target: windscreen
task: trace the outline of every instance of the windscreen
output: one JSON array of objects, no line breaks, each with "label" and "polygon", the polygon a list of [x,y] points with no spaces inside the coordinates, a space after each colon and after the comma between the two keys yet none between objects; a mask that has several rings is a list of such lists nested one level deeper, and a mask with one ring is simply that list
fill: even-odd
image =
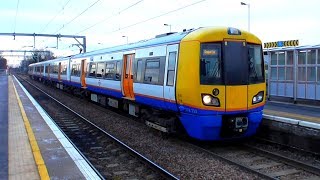
[{"label": "windscreen", "polygon": [[264,82],[264,66],[262,56],[262,50],[260,45],[247,44],[246,42],[242,41],[226,41],[222,43],[202,43],[200,51],[200,84],[205,85],[245,85],[259,83]]},{"label": "windscreen", "polygon": [[249,70],[249,83],[252,84],[264,82],[264,65],[262,57],[262,49],[260,45],[248,45],[248,56],[249,62],[248,60]]},{"label": "windscreen", "polygon": [[207,43],[203,43],[201,47],[200,69],[200,83],[206,85],[219,84],[223,84],[222,74],[221,59],[221,45],[219,44]]}]

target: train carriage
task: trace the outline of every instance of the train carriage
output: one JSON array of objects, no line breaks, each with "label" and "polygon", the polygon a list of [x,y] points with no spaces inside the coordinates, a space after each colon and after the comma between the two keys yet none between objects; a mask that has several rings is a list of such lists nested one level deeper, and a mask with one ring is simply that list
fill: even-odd
[{"label": "train carriage", "polygon": [[[101,104],[123,109],[132,115],[141,117],[147,125],[166,133],[175,132],[180,124],[191,137],[201,140],[220,140],[245,137],[254,135],[261,121],[265,97],[265,88],[264,65],[262,53],[261,41],[251,33],[232,28],[224,28],[208,27],[188,30],[178,33],[168,33],[152,39],[130,44],[76,55],[72,57],[53,60],[51,61],[58,64],[58,78],[53,78],[58,87],[69,88],[85,92],[92,100]],[[46,62],[29,65],[36,68],[41,65],[48,76],[53,77],[47,69]],[[32,70],[28,72],[33,76],[39,75]]]}]

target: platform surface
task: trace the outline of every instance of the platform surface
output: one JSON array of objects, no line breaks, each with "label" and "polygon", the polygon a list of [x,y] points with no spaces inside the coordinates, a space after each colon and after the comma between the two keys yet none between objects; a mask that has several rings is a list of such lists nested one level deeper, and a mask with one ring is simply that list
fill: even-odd
[{"label": "platform surface", "polygon": [[307,105],[295,104],[285,102],[271,101],[267,101],[267,102],[264,109],[264,114],[289,118],[305,121],[317,123],[320,123],[320,107]]},{"label": "platform surface", "polygon": [[40,179],[37,166],[34,159],[32,148],[31,149],[29,138],[25,126],[22,116],[21,110],[18,103],[11,77],[8,78],[9,82],[8,84],[9,96],[9,114],[8,118],[9,124],[8,130],[9,142],[8,152],[9,168],[9,179]]},{"label": "platform surface", "polygon": [[0,176],[4,179],[8,179],[8,77],[4,74],[0,73]]},{"label": "platform surface", "polygon": [[89,179],[101,179],[88,163],[84,159],[42,108],[30,95],[13,76],[0,75],[0,128],[0,179],[11,179],[15,180],[30,179]]}]

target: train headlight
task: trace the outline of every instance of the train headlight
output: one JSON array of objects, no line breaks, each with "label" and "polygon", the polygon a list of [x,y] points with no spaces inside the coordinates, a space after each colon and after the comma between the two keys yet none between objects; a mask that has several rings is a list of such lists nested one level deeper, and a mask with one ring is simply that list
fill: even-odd
[{"label": "train headlight", "polygon": [[213,95],[207,94],[202,94],[202,101],[204,105],[211,106],[215,106],[219,107],[220,106],[220,102],[218,98],[216,97],[211,96]]},{"label": "train headlight", "polygon": [[252,104],[254,104],[262,102],[264,98],[264,91],[260,91],[259,93],[255,95],[252,99]]}]

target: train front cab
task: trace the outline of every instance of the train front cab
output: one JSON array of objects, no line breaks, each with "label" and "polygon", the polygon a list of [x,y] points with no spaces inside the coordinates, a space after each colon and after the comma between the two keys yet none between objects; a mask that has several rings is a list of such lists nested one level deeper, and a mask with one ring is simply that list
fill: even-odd
[{"label": "train front cab", "polygon": [[246,32],[241,32],[237,29],[223,28],[216,30],[208,28],[204,28],[193,32],[186,36],[181,42],[178,68],[176,93],[178,106],[180,111],[180,119],[188,134],[192,137],[201,140],[220,140],[245,137],[255,134],[258,127],[262,119],[262,112],[265,101],[265,83],[262,51],[261,42],[258,38],[253,35]]}]

